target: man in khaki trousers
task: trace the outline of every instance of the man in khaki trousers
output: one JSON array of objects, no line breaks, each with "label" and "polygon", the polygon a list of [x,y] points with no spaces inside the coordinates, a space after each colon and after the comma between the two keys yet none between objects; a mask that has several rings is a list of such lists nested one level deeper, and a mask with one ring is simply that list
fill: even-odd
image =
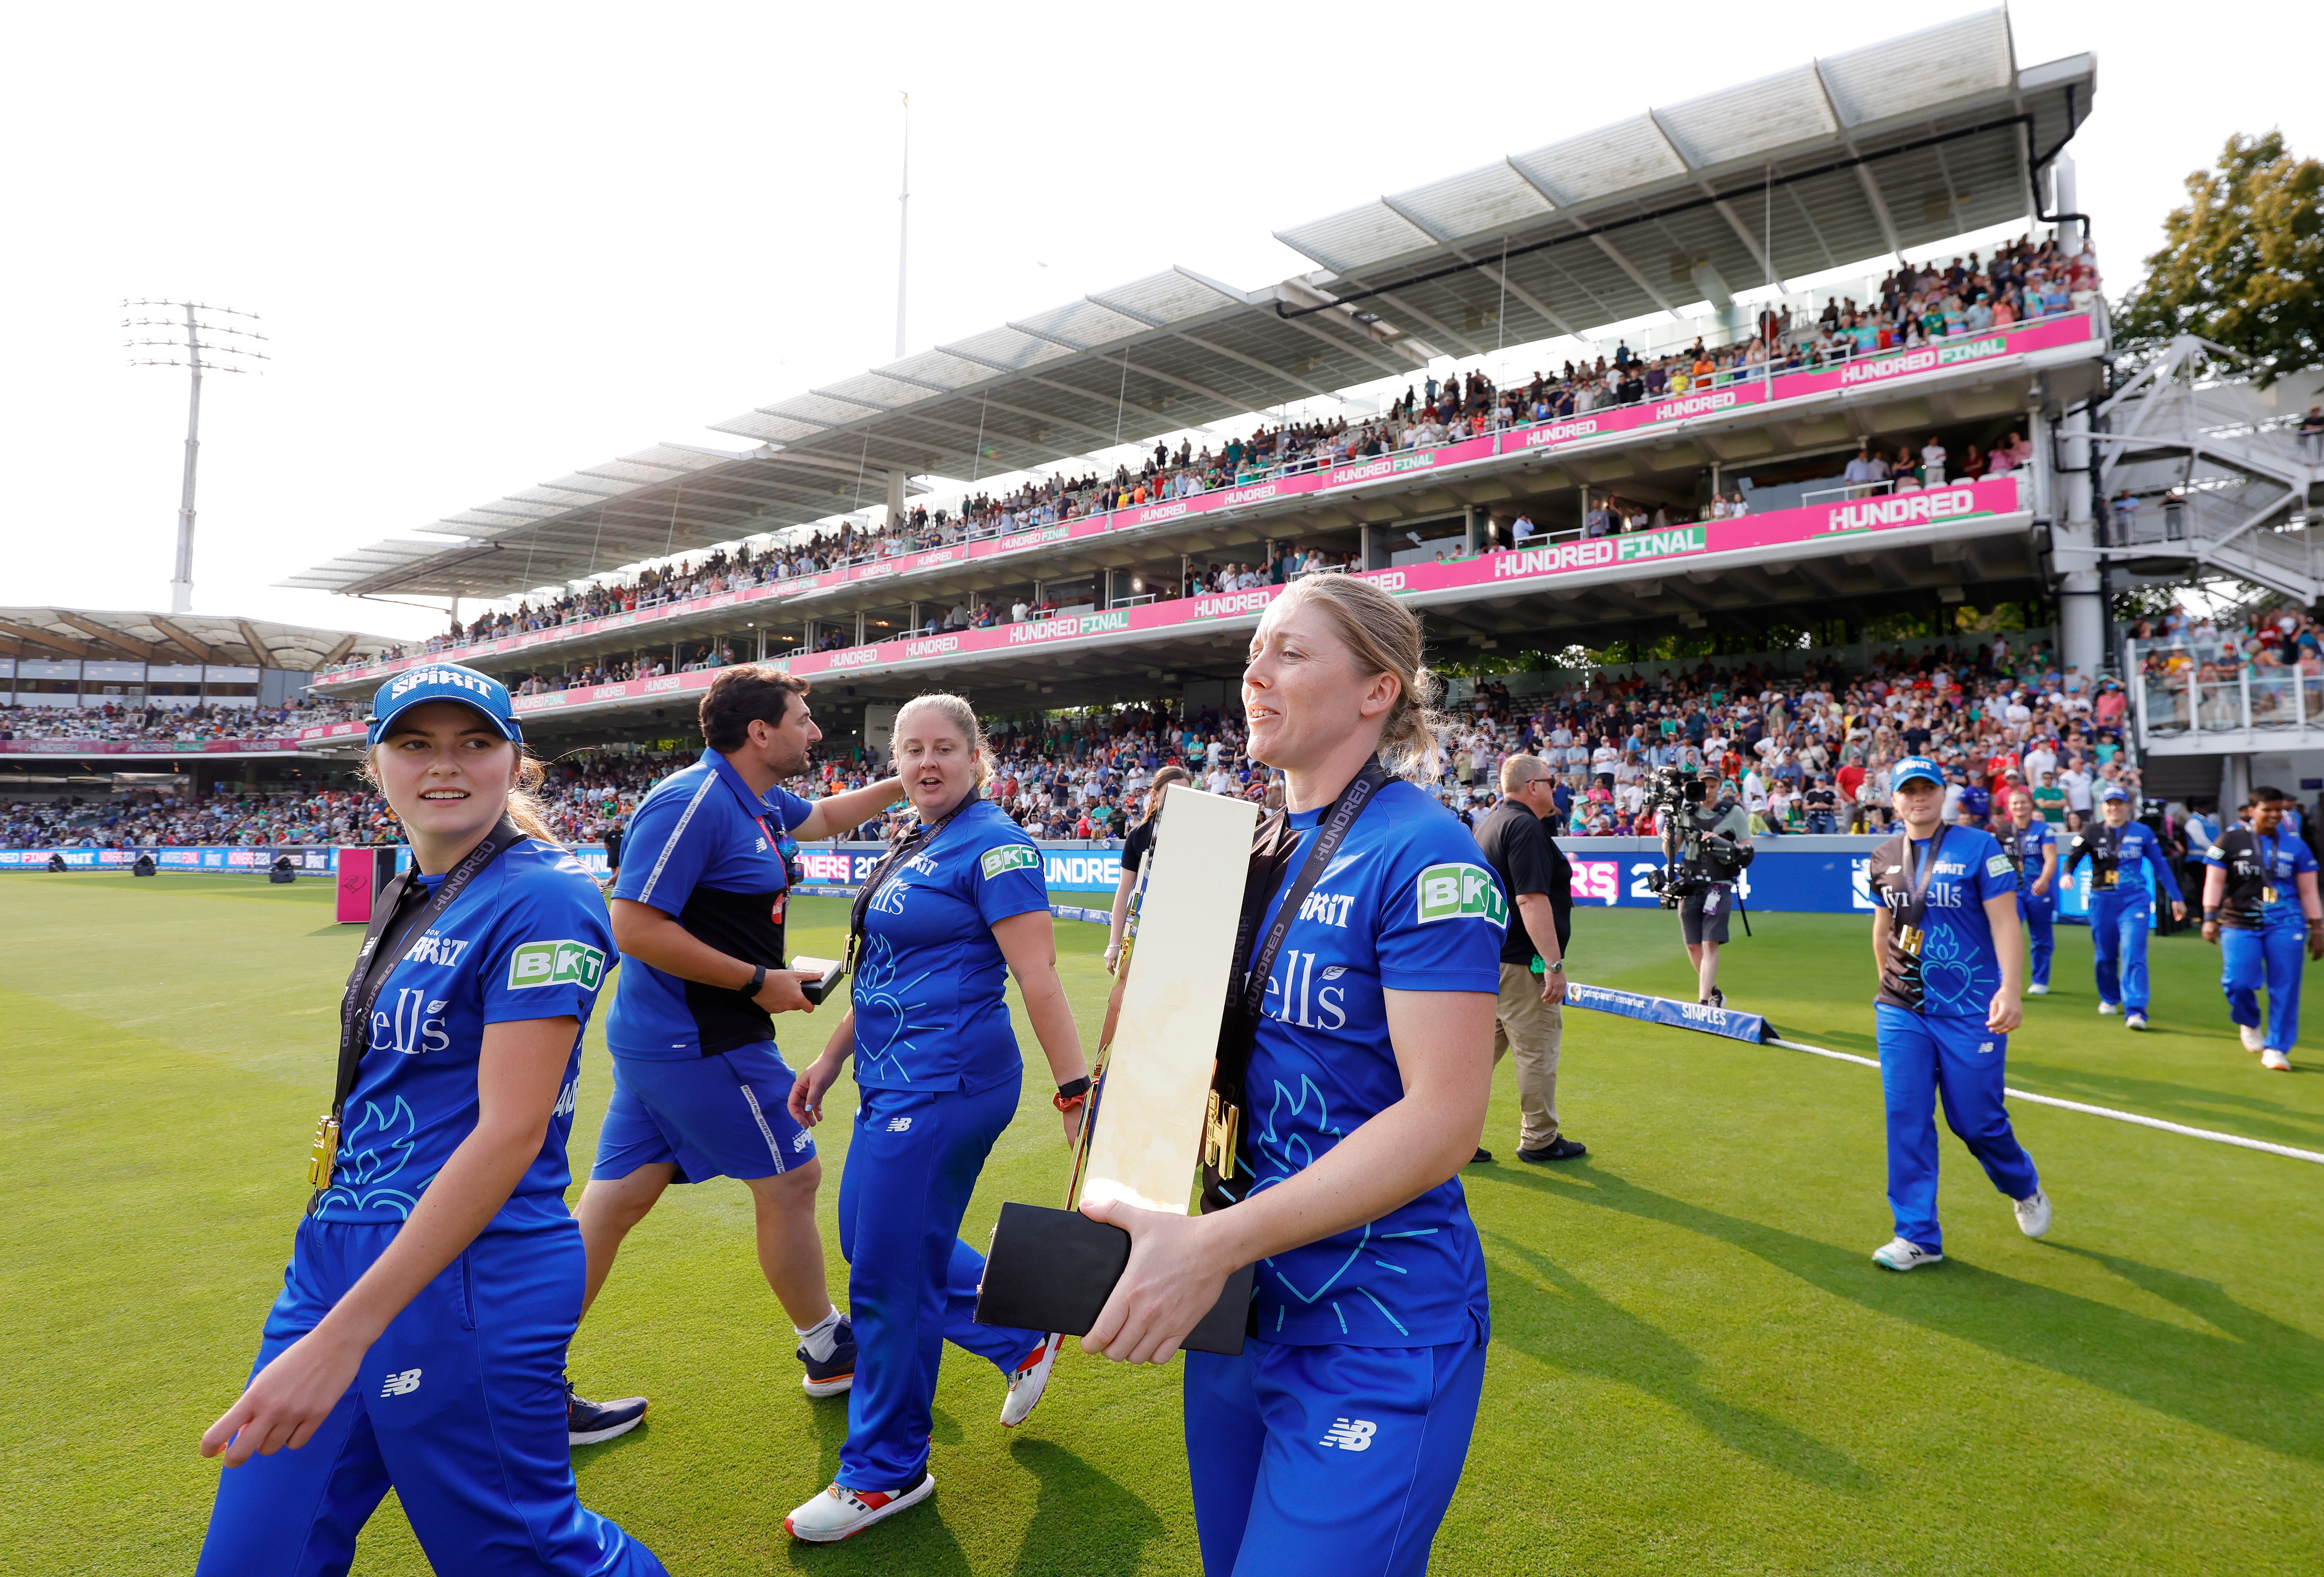
[{"label": "man in khaki trousers", "polygon": [[[1495,1059],[1514,1051],[1521,1107],[1518,1159],[1534,1165],[1585,1155],[1586,1147],[1561,1134],[1556,1105],[1556,1081],[1565,990],[1564,950],[1570,929],[1572,866],[1556,846],[1543,818],[1555,816],[1554,773],[1545,762],[1531,755],[1508,758],[1501,769],[1502,800],[1475,827],[1477,842],[1516,907],[1502,951],[1496,1027]],[[1480,1148],[1475,1159],[1489,1162],[1491,1153]]]}]

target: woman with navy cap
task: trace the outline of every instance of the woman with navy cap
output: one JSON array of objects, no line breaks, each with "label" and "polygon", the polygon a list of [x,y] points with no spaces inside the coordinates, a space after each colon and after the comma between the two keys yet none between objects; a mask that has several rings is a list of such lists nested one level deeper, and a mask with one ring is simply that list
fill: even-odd
[{"label": "woman with navy cap", "polygon": [[1000,1423],[1020,1424],[1042,1394],[1057,1353],[1051,1333],[975,1323],[973,1311],[983,1259],[956,1235],[986,1154],[1017,1111],[1024,1069],[1003,989],[1013,973],[1056,1088],[1066,1142],[1074,1141],[1089,1082],[1075,1022],[1059,981],[1043,862],[1034,842],[982,792],[992,770],[982,731],[966,701],[936,694],[908,701],[892,723],[893,761],[918,821],[867,878],[850,920],[855,966],[851,1008],[821,1056],[798,1075],[788,1101],[792,1119],[812,1127],[843,1063],[853,1056],[858,1098],[836,1213],[857,1353],[835,1481],[785,1517],[786,1530],[808,1542],[841,1541],[927,1499],[935,1485],[927,1466],[937,1370],[946,1340],[992,1362],[1008,1381]]},{"label": "woman with navy cap", "polygon": [[1996,1188],[2013,1201],[2016,1222],[2027,1237],[2041,1238],[2049,1229],[2052,1211],[2032,1159],[2015,1139],[2004,1102],[2007,1036],[2020,1025],[2025,957],[2019,921],[2017,867],[1991,834],[1979,827],[1943,822],[1945,782],[1934,761],[1909,756],[1891,769],[1892,805],[1905,830],[1877,846],[1869,860],[1869,885],[1882,905],[1872,924],[1878,980],[1875,1025],[1887,1125],[1888,1188],[1895,1236],[1871,1256],[1884,1268],[1906,1272],[1944,1259],[1936,1212],[1939,1148],[1934,1107],[1941,1093],[1946,1122],[1982,1166]]},{"label": "woman with navy cap", "polygon": [[639,1576],[665,1572],[651,1552],[578,1503],[567,1437],[566,1349],[580,1312],[585,1254],[563,1201],[581,1038],[613,953],[604,905],[587,872],[552,839],[529,789],[539,782],[504,687],[483,673],[439,662],[398,676],[375,696],[366,770],[404,826],[414,864],[384,891],[342,1000],[339,1077],[309,1167],[313,1190],[245,1391],[202,1436],[201,1452],[226,1461],[198,1570],[205,1574],[346,1572],[364,1523],[391,1488],[437,1571]]}]

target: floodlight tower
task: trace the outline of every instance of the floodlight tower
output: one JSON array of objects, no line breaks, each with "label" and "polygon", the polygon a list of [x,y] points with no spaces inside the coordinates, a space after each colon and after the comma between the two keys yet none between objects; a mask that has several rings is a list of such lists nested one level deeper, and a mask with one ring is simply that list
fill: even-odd
[{"label": "floodlight tower", "polygon": [[908,93],[899,90],[902,105],[903,124],[902,171],[899,197],[899,290],[894,356],[900,361],[906,353],[906,290],[908,269],[908,213],[909,185],[908,170],[909,130]]},{"label": "floodlight tower", "polygon": [[167,328],[182,333],[182,338],[136,337],[123,343],[130,350],[160,349],[170,355],[133,356],[128,364],[180,366],[189,370],[189,402],[174,573],[170,587],[172,614],[190,612],[197,466],[202,378],[206,370],[254,374],[263,370],[255,364],[272,359],[250,342],[265,342],[266,336],[217,320],[227,316],[257,322],[257,314],[190,300],[124,300],[122,308],[134,311],[165,309],[183,318],[131,317],[120,324],[126,329]]}]

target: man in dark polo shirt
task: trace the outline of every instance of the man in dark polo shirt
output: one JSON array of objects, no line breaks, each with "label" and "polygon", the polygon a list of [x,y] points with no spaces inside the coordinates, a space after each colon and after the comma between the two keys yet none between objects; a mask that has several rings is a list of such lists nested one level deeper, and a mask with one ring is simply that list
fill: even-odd
[{"label": "man in dark polo shirt", "polygon": [[[1515,1052],[1521,1111],[1518,1159],[1537,1164],[1582,1156],[1587,1148],[1560,1133],[1555,1098],[1565,982],[1564,952],[1570,931],[1572,866],[1554,841],[1542,817],[1555,815],[1554,773],[1538,757],[1516,754],[1503,762],[1500,783],[1504,798],[1475,827],[1476,839],[1516,908],[1504,941],[1496,1020],[1496,1062],[1504,1053]],[[1491,1160],[1490,1153],[1480,1148],[1476,1159]]]}]

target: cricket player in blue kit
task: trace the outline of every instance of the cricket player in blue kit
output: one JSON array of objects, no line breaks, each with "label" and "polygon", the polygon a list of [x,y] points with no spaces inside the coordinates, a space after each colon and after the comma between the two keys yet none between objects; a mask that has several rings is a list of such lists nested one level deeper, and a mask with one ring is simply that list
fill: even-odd
[{"label": "cricket player in blue kit", "polygon": [[2031,975],[2027,994],[2048,995],[2050,973],[2054,952],[2054,922],[2058,851],[2054,829],[2036,813],[2030,789],[2017,785],[2009,789],[2007,849],[2018,875],[2018,912],[2030,941]]},{"label": "cricket player in blue kit", "polygon": [[1926,758],[1905,758],[1891,769],[1892,806],[1906,830],[1876,848],[1869,863],[1872,888],[1883,904],[1873,923],[1874,953],[1880,978],[1875,1020],[1887,1125],[1888,1187],[1895,1235],[1871,1256],[1881,1267],[1904,1272],[1942,1260],[1942,1240],[1936,1213],[1939,1155],[1933,1108],[1941,1093],[1947,1124],[1982,1165],[1996,1187],[2014,1202],[2017,1224],[2028,1237],[2041,1238],[2050,1227],[2052,1209],[2033,1162],[2015,1139],[2004,1103],[2007,1035],[2020,1025],[2024,955],[2015,864],[1991,835],[1977,827],[1942,825],[1942,770]]},{"label": "cricket player in blue kit", "polygon": [[2149,992],[2147,952],[2153,906],[2148,889],[2137,868],[2142,860],[2153,871],[2157,887],[2168,896],[2174,918],[2184,921],[2184,900],[2155,832],[2131,818],[2130,791],[2121,784],[2109,783],[2101,793],[2102,825],[2073,835],[2064,860],[2064,872],[2070,874],[2085,860],[2090,867],[2089,916],[2100,1015],[2124,1014],[2127,1029],[2145,1030]]},{"label": "cricket player in blue kit", "polygon": [[[615,1085],[578,1215],[589,1264],[584,1314],[607,1277],[621,1244],[671,1184],[736,1177],[752,1191],[761,1272],[792,1323],[807,1395],[832,1396],[848,1389],[854,1369],[854,1337],[830,1301],[815,1209],[821,1168],[810,1136],[784,1110],[793,1076],[774,1046],[773,1013],[814,1010],[787,964],[785,927],[796,840],[831,837],[871,817],[899,797],[894,779],[810,802],[777,786],[807,770],[820,733],[807,705],[808,684],[775,669],[746,664],[720,672],[699,706],[706,750],[699,761],[657,784],[631,817],[623,867],[612,892],[613,927],[624,961],[605,1028]],[[568,1433],[576,1445],[610,1439],[635,1426],[647,1408],[641,1397],[596,1404],[574,1396]]]},{"label": "cricket player in blue kit", "polygon": [[[2317,862],[2310,848],[2286,825],[2284,794],[2264,787],[2252,796],[2250,824],[2226,829],[2203,854],[2202,936],[2222,951],[2222,987],[2246,1048],[2259,1054],[2268,1071],[2290,1071],[2289,1051],[2297,1039],[2302,957],[2324,958],[2324,903],[2319,903]],[[2267,1000],[2264,1028],[2257,998],[2264,986]]]},{"label": "cricket player in blue kit", "polygon": [[837,1209],[858,1356],[835,1481],[785,1517],[786,1530],[809,1543],[843,1540],[929,1497],[933,1394],[946,1340],[992,1362],[1008,1381],[1001,1424],[1020,1424],[1040,1397],[1056,1359],[1055,1333],[978,1324],[973,1315],[984,1261],[957,1233],[989,1149],[1017,1112],[1024,1069],[1003,989],[1013,973],[1053,1077],[1067,1144],[1075,1139],[1089,1081],[1077,1029],[1059,979],[1043,861],[1029,836],[981,793],[992,770],[981,726],[960,697],[928,694],[904,704],[892,724],[891,749],[918,822],[867,879],[851,920],[855,972],[850,1012],[788,1093],[790,1119],[812,1127],[843,1065],[853,1056],[858,1099]]},{"label": "cricket player in blue kit", "polygon": [[[1482,1258],[1457,1174],[1476,1150],[1489,1100],[1507,899],[1466,830],[1424,790],[1389,772],[1434,777],[1436,756],[1418,621],[1388,592],[1346,576],[1297,581],[1271,604],[1252,641],[1242,684],[1252,756],[1286,772],[1287,848],[1262,829],[1282,862],[1262,875],[1246,992],[1263,992],[1247,1066],[1231,1203],[1190,1218],[1108,1202],[1084,1210],[1131,1232],[1130,1264],[1083,1345],[1125,1362],[1166,1362],[1240,1265],[1256,1264],[1251,1333],[1240,1357],[1187,1353],[1184,1375],[1185,1434],[1203,1563],[1208,1577],[1421,1573],[1462,1470],[1481,1394],[1490,1319]],[[1313,887],[1276,933],[1286,890],[1309,875],[1308,856],[1335,826],[1345,834],[1316,865]]]},{"label": "cricket player in blue kit", "polygon": [[375,696],[367,767],[407,832],[415,867],[386,889],[344,999],[338,1098],[318,1132],[311,1199],[245,1391],[202,1438],[202,1452],[226,1460],[198,1572],[216,1577],[346,1572],[367,1517],[391,1488],[438,1572],[647,1577],[665,1569],[641,1544],[579,1505],[566,1434],[565,1353],[581,1308],[584,1250],[563,1202],[582,1035],[613,954],[602,899],[585,868],[553,842],[525,787],[540,782],[503,686],[459,665],[435,664],[398,676]]}]

